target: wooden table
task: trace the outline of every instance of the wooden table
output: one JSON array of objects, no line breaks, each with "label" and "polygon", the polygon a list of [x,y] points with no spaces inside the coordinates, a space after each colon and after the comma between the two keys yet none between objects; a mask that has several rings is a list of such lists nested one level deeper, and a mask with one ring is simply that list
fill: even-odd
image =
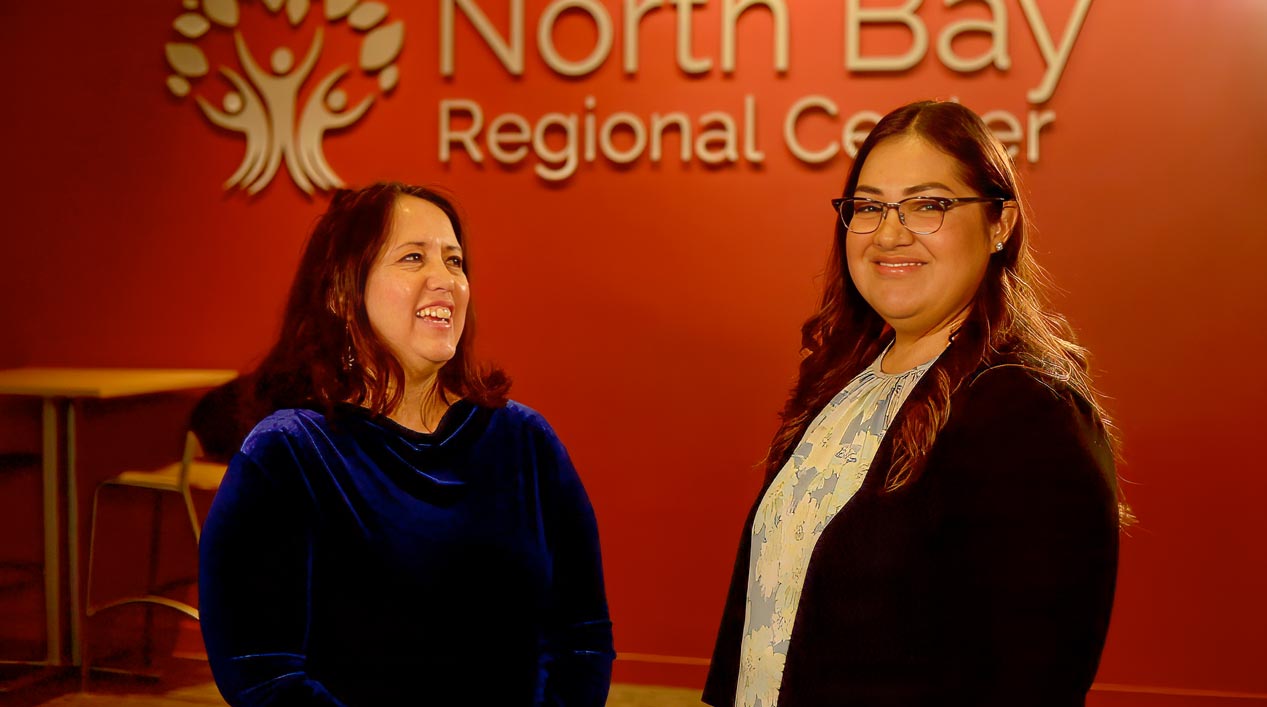
[{"label": "wooden table", "polygon": [[[0,369],[0,395],[34,396],[42,399],[44,564],[47,647],[47,665],[64,665],[60,606],[61,564],[59,538],[59,418],[64,421],[64,464],[67,489],[67,580],[70,615],[70,661],[72,665],[81,665],[81,618],[79,575],[79,537],[76,471],[76,410],[80,399],[106,399],[214,387],[233,380],[239,372],[230,370],[174,369],[42,368]],[[59,404],[65,411],[59,416]]]}]

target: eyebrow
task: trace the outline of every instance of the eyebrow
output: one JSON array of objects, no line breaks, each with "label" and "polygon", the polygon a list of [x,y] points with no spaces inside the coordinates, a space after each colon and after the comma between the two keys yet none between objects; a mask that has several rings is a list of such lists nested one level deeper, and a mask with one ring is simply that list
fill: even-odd
[{"label": "eyebrow", "polygon": [[908,195],[924,191],[940,189],[945,191],[954,192],[950,187],[940,182],[933,181],[919,184],[904,189],[903,193]]},{"label": "eyebrow", "polygon": [[[402,243],[393,250],[399,250],[408,247],[417,247],[424,248],[428,246],[429,242],[419,241],[412,241],[408,242]],[[462,249],[460,245],[450,244],[445,244],[442,248],[442,252],[462,252]]]},{"label": "eyebrow", "polygon": [[[903,195],[909,195],[925,191],[938,189],[950,192],[954,192],[951,188],[945,184],[940,182],[933,181],[918,184],[908,187],[903,190]],[[855,189],[855,193],[860,192],[877,195],[882,195],[883,193],[880,189],[867,185],[858,185]]]}]

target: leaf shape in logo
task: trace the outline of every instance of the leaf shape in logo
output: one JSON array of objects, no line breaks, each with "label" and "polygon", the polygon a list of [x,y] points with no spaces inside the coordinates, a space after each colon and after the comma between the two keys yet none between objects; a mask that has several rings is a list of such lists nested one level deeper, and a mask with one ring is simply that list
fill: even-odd
[{"label": "leaf shape in logo", "polygon": [[191,39],[197,39],[207,32],[210,27],[208,20],[200,14],[196,13],[186,13],[178,17],[173,23],[173,27],[181,34],[187,38]]},{"label": "leaf shape in logo", "polygon": [[403,45],[404,25],[400,20],[391,24],[375,29],[367,35],[361,48],[360,57],[360,67],[366,71],[373,71],[383,67],[392,62],[398,55]]},{"label": "leaf shape in logo", "polygon": [[205,55],[197,46],[187,43],[169,43],[165,46],[167,62],[178,73],[187,77],[199,77],[205,75],[209,69],[209,65]]},{"label": "leaf shape in logo", "polygon": [[286,7],[287,18],[293,26],[297,26],[306,16],[310,8],[310,4],[309,0],[287,0]]},{"label": "leaf shape in logo", "polygon": [[366,31],[373,27],[383,20],[388,15],[388,9],[386,5],[380,2],[366,2],[355,8],[348,19],[348,23],[357,30]]},{"label": "leaf shape in logo", "polygon": [[226,27],[236,27],[239,21],[239,9],[236,0],[204,0],[204,11],[209,19],[216,23]]},{"label": "leaf shape in logo", "polygon": [[266,7],[270,12],[275,13],[281,9],[285,1],[286,0],[263,0]]},{"label": "leaf shape in logo", "polygon": [[357,5],[357,0],[325,0],[324,4],[325,10],[325,16],[328,21],[334,21],[342,18],[350,12]]},{"label": "leaf shape in logo", "polygon": [[381,89],[385,93],[391,92],[397,84],[399,80],[399,70],[397,64],[393,64],[383,69],[377,78]]},{"label": "leaf shape in logo", "polygon": [[183,77],[175,75],[171,75],[166,79],[166,84],[171,93],[177,97],[184,97],[190,92],[191,86],[189,82]]}]

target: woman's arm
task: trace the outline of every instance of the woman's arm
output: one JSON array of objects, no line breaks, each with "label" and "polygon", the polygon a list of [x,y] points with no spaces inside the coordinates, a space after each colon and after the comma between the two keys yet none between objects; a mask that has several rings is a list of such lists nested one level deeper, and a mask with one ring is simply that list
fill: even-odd
[{"label": "woman's arm", "polygon": [[1012,366],[986,372],[976,380],[939,441],[929,464],[946,463],[952,473],[942,474],[947,516],[941,562],[953,594],[945,598],[956,616],[949,646],[956,652],[965,694],[976,705],[1082,705],[1096,672],[1107,629],[1115,585],[1118,544],[1117,506],[1112,452],[1105,433],[1084,403],[1058,386],[1048,387],[1035,373]]},{"label": "woman's arm", "polygon": [[547,645],[544,659],[545,681],[545,705],[561,707],[600,707],[606,702],[614,657],[612,630],[605,593],[598,533],[594,512],[580,479],[561,443],[550,433],[545,441],[547,448],[542,456],[542,464],[553,463],[557,469],[542,471],[543,478],[553,478],[553,486],[543,497],[547,539],[553,560],[552,602],[547,624]]},{"label": "woman's arm", "polygon": [[282,431],[257,432],[246,442],[251,454],[236,454],[212,505],[201,536],[200,597],[201,626],[211,667],[219,688],[229,705],[246,707],[293,705],[343,705],[306,672],[306,645],[309,569],[308,524],[302,507],[308,496],[298,481],[298,457],[292,441]]}]

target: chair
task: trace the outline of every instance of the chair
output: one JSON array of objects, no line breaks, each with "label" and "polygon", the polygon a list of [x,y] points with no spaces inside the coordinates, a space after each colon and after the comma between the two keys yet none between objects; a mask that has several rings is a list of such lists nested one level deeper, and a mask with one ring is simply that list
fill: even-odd
[{"label": "chair", "polygon": [[[175,587],[196,583],[196,576],[158,586],[161,506],[164,493],[180,496],[187,516],[193,540],[190,547],[196,557],[202,525],[193,498],[193,491],[216,492],[227,469],[227,462],[241,442],[233,410],[237,400],[239,382],[235,381],[210,391],[202,398],[194,409],[180,461],[155,470],[125,471],[100,483],[94,493],[90,529],[86,607],[86,616],[92,617],[106,610],[129,604],[143,604],[163,606],[178,611],[195,620],[199,619],[198,607],[164,594]],[[108,489],[128,489],[155,494],[150,538],[148,576],[144,593],[113,599],[100,605],[94,604],[94,576],[97,571],[98,513],[101,494]],[[145,625],[145,661],[150,663],[151,617],[147,610]],[[82,669],[85,675],[89,669],[89,655],[85,649]],[[83,641],[86,647],[89,625],[85,624]],[[204,451],[203,440],[208,442],[210,454]]]}]

